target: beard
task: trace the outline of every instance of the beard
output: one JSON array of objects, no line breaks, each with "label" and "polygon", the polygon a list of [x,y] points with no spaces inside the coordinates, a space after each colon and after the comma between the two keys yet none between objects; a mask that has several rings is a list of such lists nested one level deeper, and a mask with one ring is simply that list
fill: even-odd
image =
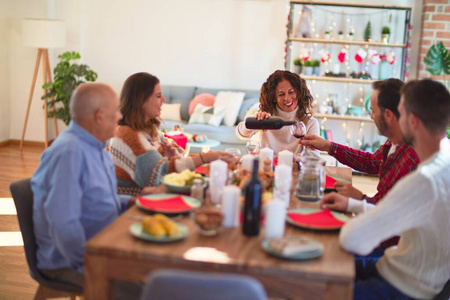
[{"label": "beard", "polygon": [[383,136],[387,136],[388,130],[388,126],[383,115],[381,115],[381,116],[377,122],[375,122],[375,124],[378,130],[378,133]]}]

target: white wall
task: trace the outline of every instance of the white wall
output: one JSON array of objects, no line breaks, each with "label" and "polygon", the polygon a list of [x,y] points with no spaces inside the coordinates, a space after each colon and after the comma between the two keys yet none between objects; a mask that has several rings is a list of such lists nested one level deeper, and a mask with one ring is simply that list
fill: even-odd
[{"label": "white wall", "polygon": [[[8,137],[0,130],[0,142],[6,138],[20,139],[37,49],[22,47],[21,42],[21,19],[33,17],[66,19],[67,24],[67,47],[50,51],[52,69],[55,65],[57,55],[68,50],[79,51],[82,55],[82,62],[87,64],[100,75],[98,81],[109,83],[119,93],[124,80],[130,75],[139,71],[146,71],[157,75],[163,84],[190,85],[211,87],[259,89],[264,80],[276,69],[284,69],[284,52],[288,6],[288,0],[99,0],[12,0],[0,3],[0,8],[11,8],[9,28],[0,14],[0,36],[9,35],[7,57],[9,64],[6,72],[9,88],[3,89],[4,83],[0,83],[0,107],[2,111],[0,118],[0,128],[10,128]],[[42,75],[39,73],[26,139],[44,141],[41,93]],[[4,75],[5,60],[3,47],[0,47],[0,74]],[[398,0],[396,5],[414,5],[416,1]],[[10,120],[2,117],[9,105]],[[419,31],[420,21],[414,21],[415,29]],[[365,1],[380,4],[377,0]],[[384,4],[392,4],[386,0]]]},{"label": "white wall", "polygon": [[0,41],[2,41],[0,44],[0,142],[9,139],[9,125],[10,117],[9,119],[10,101],[10,75],[8,61],[9,63],[9,55],[8,51],[9,47],[9,38],[11,31],[11,17],[10,13],[12,5],[12,0],[0,1]]}]

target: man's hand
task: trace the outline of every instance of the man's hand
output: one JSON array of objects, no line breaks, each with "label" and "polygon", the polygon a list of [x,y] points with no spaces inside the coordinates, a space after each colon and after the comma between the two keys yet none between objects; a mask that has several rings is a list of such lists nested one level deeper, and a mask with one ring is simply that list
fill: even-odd
[{"label": "man's hand", "polygon": [[339,194],[356,199],[362,200],[364,194],[359,190],[353,187],[351,183],[346,183],[337,181],[334,186],[334,187],[337,191]]},{"label": "man's hand", "polygon": [[329,152],[329,151],[331,147],[331,142],[320,137],[315,135],[306,135],[298,142],[302,145],[310,147],[310,148]]},{"label": "man's hand", "polygon": [[319,207],[323,209],[328,209],[341,212],[346,212],[348,205],[348,200],[349,202],[349,198],[334,192],[326,195],[321,199],[319,203]]}]

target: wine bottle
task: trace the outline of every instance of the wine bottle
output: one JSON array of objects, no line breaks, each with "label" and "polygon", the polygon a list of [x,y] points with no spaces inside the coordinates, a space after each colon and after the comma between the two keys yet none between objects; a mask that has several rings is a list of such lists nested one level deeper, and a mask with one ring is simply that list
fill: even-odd
[{"label": "wine bottle", "polygon": [[245,188],[245,201],[244,205],[243,230],[243,234],[247,236],[255,236],[259,234],[260,227],[261,211],[261,204],[262,190],[263,188],[262,183],[258,177],[259,159],[254,159],[253,166],[252,177],[248,183]]},{"label": "wine bottle", "polygon": [[263,130],[272,129],[279,129],[283,127],[284,126],[288,126],[292,125],[296,123],[295,121],[286,121],[281,118],[282,117],[275,116],[274,116],[261,120],[256,119],[258,118],[252,117],[246,118],[245,123],[245,127],[248,129],[265,129]]}]

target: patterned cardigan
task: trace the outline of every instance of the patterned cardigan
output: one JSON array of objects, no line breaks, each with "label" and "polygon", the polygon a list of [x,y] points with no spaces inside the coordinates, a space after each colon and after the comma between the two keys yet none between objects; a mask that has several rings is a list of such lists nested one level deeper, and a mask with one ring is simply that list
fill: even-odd
[{"label": "patterned cardigan", "polygon": [[169,158],[162,155],[161,139],[160,134],[157,138],[151,139],[147,133],[135,131],[128,126],[120,125],[116,127],[114,136],[109,143],[109,148],[115,167],[116,174],[118,181],[118,194],[138,195],[141,191],[143,187],[159,185],[163,176],[172,172],[179,172],[185,169],[193,170],[195,167],[191,157],[177,156]]}]

